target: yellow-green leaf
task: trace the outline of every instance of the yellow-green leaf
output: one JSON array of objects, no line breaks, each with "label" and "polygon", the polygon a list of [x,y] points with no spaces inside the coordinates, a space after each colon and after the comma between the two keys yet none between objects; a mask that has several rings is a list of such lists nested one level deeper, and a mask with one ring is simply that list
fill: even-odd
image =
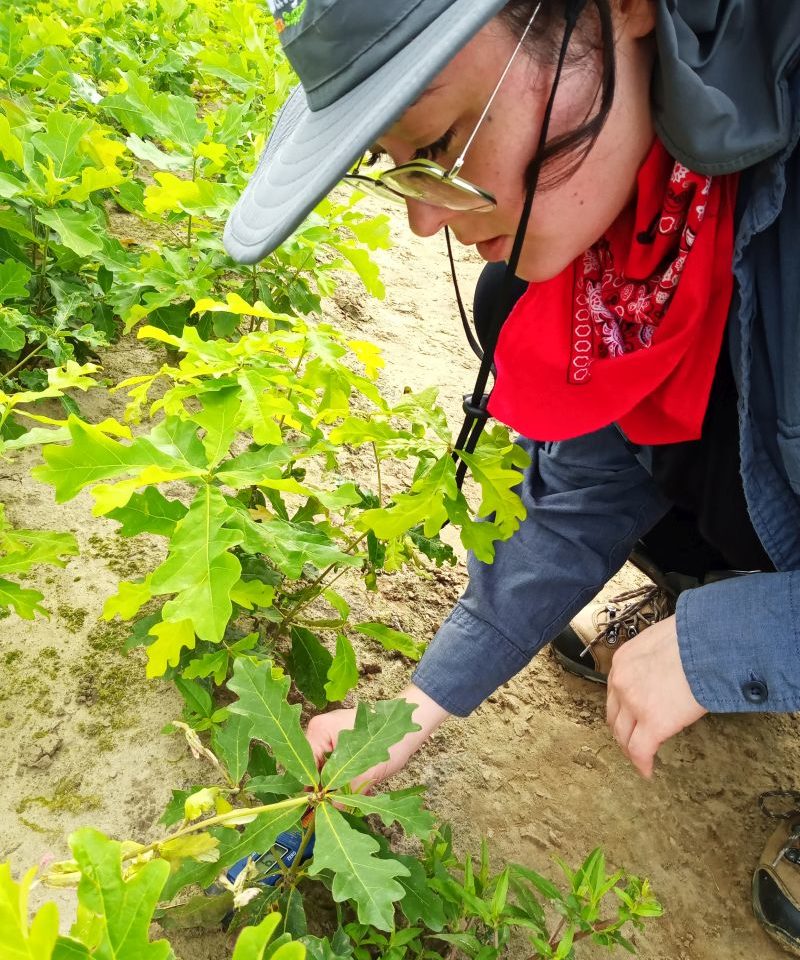
[{"label": "yellow-green leaf", "polygon": [[150,628],[149,634],[156,637],[156,641],[147,647],[148,662],[146,668],[146,677],[151,678],[163,676],[169,666],[177,666],[182,648],[194,649],[196,641],[195,631],[192,621],[188,619],[175,622],[162,621]]}]

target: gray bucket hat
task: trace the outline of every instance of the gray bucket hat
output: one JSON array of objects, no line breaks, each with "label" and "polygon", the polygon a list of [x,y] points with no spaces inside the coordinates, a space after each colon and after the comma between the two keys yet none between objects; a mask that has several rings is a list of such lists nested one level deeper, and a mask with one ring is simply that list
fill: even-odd
[{"label": "gray bucket hat", "polygon": [[245,264],[259,262],[284,241],[372,143],[400,117],[463,46],[504,6],[507,0],[268,0],[286,53],[301,81],[280,112],[258,167],[230,216],[223,235],[226,249],[234,259]]}]

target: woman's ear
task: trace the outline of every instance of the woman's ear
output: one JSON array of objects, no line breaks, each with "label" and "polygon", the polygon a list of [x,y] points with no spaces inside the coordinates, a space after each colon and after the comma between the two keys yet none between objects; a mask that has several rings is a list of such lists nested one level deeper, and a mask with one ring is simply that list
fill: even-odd
[{"label": "woman's ear", "polygon": [[618,8],[621,29],[632,39],[640,39],[649,35],[654,31],[656,24],[656,6],[657,0],[619,0]]}]

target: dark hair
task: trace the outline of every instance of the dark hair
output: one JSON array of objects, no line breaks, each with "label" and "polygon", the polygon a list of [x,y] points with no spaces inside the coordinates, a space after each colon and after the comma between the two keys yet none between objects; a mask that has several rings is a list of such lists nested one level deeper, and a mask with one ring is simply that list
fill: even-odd
[{"label": "dark hair", "polygon": [[[579,167],[593,147],[610,113],[615,93],[616,69],[614,30],[611,8],[612,0],[589,0],[573,32],[566,63],[570,66],[584,61],[597,76],[597,89],[583,124],[549,141],[541,160],[543,167],[540,187],[553,186],[569,178]],[[542,0],[541,9],[535,19],[527,45],[536,59],[555,64],[558,60],[565,29],[567,8],[575,0]],[[536,0],[510,0],[498,16],[516,36],[521,36],[537,5]],[[529,169],[529,176],[535,165],[535,160]]]}]

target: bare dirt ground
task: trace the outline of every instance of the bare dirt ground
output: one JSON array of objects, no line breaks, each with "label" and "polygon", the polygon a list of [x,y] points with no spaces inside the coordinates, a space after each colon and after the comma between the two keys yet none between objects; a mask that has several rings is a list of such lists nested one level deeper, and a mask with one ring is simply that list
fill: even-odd
[{"label": "bare dirt ground", "polygon": [[[430,808],[453,824],[462,850],[477,849],[482,834],[490,837],[497,864],[513,859],[555,876],[553,854],[575,864],[599,844],[612,864],[650,877],[665,907],[665,917],[634,938],[646,960],[778,960],[785,955],[760,930],[749,908],[749,878],[772,825],[757,812],[757,796],[762,790],[800,785],[800,716],[720,716],[707,718],[663,748],[654,780],[643,781],[615,746],[604,724],[604,690],[564,674],[546,652],[470,717],[451,720],[413,760],[402,779],[428,784]],[[158,733],[181,710],[180,700],[169,686],[145,681],[141,657],[119,653],[125,630],[98,619],[104,601],[119,581],[153,565],[155,549],[119,539],[113,523],[92,517],[87,494],[66,505],[54,505],[51,491],[29,479],[30,462],[24,458],[0,468],[0,498],[14,524],[75,531],[83,552],[64,569],[39,572],[53,618],[26,624],[11,616],[0,622],[0,777],[0,860],[10,857],[17,871],[47,854],[65,855],[67,833],[87,822],[117,837],[152,838],[171,789],[204,780],[207,772],[190,758],[180,740]],[[329,314],[348,330],[383,345],[386,357],[385,386],[391,392],[437,384],[454,426],[476,365],[460,331],[441,239],[420,242],[398,224],[396,249],[379,255],[389,295],[384,304],[366,300],[355,283],[344,284]],[[462,565],[437,571],[429,581],[406,575],[383,579],[379,596],[353,588],[354,615],[382,620],[425,639],[431,636],[463,588],[466,574]],[[380,668],[363,678],[358,695],[371,699],[395,694],[408,679],[408,667],[362,645],[359,661]],[[230,940],[221,935],[174,944],[184,960],[221,960],[230,956]],[[145,368],[150,357],[131,341],[108,356],[107,369],[113,380]],[[459,253],[465,295],[470,294],[482,264]],[[577,955],[589,958],[605,955],[588,946]],[[97,412],[106,415],[109,401],[100,399]],[[58,896],[68,911],[70,894]]]}]

